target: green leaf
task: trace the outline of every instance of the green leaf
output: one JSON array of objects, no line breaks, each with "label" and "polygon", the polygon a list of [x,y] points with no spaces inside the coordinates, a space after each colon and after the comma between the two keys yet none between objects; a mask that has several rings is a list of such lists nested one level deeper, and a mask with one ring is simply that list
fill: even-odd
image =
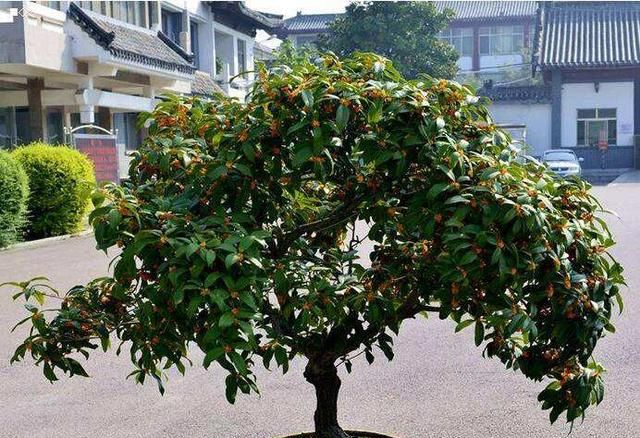
[{"label": "green leaf", "polygon": [[242,147],[243,152],[246,157],[250,162],[254,162],[255,160],[255,151],[253,147],[253,146],[248,143],[244,143]]},{"label": "green leaf", "polygon": [[301,96],[305,104],[305,106],[310,108],[313,106],[314,102],[314,97],[311,91],[307,90],[303,90],[301,93]]},{"label": "green leaf", "polygon": [[311,147],[307,146],[305,146],[296,152],[292,161],[292,164],[294,168],[298,168],[299,167],[309,159],[313,154]]},{"label": "green leaf", "polygon": [[478,320],[475,327],[475,342],[476,346],[480,346],[482,343],[484,339],[484,335],[485,331],[483,323],[479,320]]},{"label": "green leaf", "polygon": [[615,294],[615,296],[616,302],[619,308],[619,312],[620,314],[623,312],[624,308],[624,304],[623,299],[620,293],[619,292]]},{"label": "green leaf", "polygon": [[433,185],[427,194],[427,198],[432,199],[433,199],[448,188],[450,184],[448,183],[439,183],[434,185]]},{"label": "green leaf", "polygon": [[286,351],[283,347],[279,346],[277,346],[274,350],[275,357],[277,364],[283,368],[283,373],[286,373],[288,370],[288,365],[289,367]]},{"label": "green leaf", "polygon": [[338,132],[342,132],[345,129],[350,117],[350,110],[345,105],[339,105],[336,115],[336,125]]},{"label": "green leaf", "polygon": [[235,320],[235,316],[230,312],[225,312],[220,318],[218,322],[219,327],[221,328],[225,328],[229,327],[233,324]]},{"label": "green leaf", "polygon": [[235,376],[231,375],[228,375],[225,380],[226,389],[225,390],[225,395],[229,403],[234,404],[235,402],[238,386]]},{"label": "green leaf", "polygon": [[476,321],[473,319],[467,319],[469,320],[462,321],[456,325],[455,332],[460,332],[460,331],[474,323]]},{"label": "green leaf", "polygon": [[248,372],[247,364],[240,354],[239,354],[235,351],[231,351],[228,355],[233,363],[237,371],[243,376],[247,374]]}]

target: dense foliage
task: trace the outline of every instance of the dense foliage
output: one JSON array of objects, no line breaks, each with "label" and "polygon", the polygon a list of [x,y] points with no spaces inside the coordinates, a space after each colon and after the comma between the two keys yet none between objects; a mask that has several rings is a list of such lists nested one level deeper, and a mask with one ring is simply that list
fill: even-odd
[{"label": "dense foliage", "polygon": [[12,153],[14,158],[20,163],[26,172],[29,180],[30,195],[28,204],[29,216],[29,223],[27,233],[29,238],[41,238],[65,234],[79,231],[90,206],[90,196],[96,184],[93,165],[89,158],[76,150],[65,146],[54,146],[37,142],[17,149]]},{"label": "dense foliage", "polygon": [[[535,380],[551,380],[539,398],[554,420],[566,409],[568,421],[580,416],[588,406],[603,400],[602,367],[590,359],[603,330],[613,330],[610,319],[622,280],[621,268],[606,252],[613,243],[586,181],[556,179],[537,162],[518,160],[507,134],[494,127],[485,107],[468,87],[443,80],[406,81],[386,59],[368,53],[341,60],[329,54],[312,63],[261,69],[247,105],[222,97],[212,101],[173,97],[158,105],[148,117],[149,136],[131,165],[129,181],[97,192],[91,219],[99,249],[122,248],[112,275],[68,291],[60,309],[49,315],[31,305],[33,330],[12,360],[21,360],[28,352],[54,381],[56,368],[74,374],[85,374],[73,353],[78,351],[88,356],[98,338],[106,350],[112,332],[129,346],[137,382],[151,375],[162,385],[162,370],[174,366],[184,372],[189,344],[196,344],[204,353],[204,367],[216,363],[226,370],[227,397],[232,403],[238,391],[258,390],[251,370],[261,361],[268,368],[275,362],[286,372],[290,360],[300,355],[309,359],[304,376],[317,388],[318,404],[315,420],[319,436],[345,436],[337,424],[334,405],[340,383],[334,365],[342,360],[350,370],[352,356],[362,352],[370,363],[379,349],[391,360],[394,339],[403,321],[428,311],[456,321],[459,329],[474,325],[476,343],[487,355]],[[20,285],[26,297],[42,298],[46,291],[30,282]],[[368,242],[355,232],[355,223],[369,223]],[[358,258],[358,250],[368,252],[369,260]]]},{"label": "dense foliage", "polygon": [[25,222],[27,201],[29,192],[27,176],[18,162],[12,158],[10,154],[0,150],[0,248],[4,247],[18,240],[21,236]]},{"label": "dense foliage", "polygon": [[409,1],[392,2],[388,1],[351,2],[346,8],[345,14],[332,23],[328,33],[320,36],[319,45],[324,50],[329,50],[341,56],[346,56],[356,52],[374,52],[390,59],[394,65],[405,77],[414,78],[424,73],[441,78],[454,78],[458,69],[456,63],[459,55],[452,46],[438,38],[440,32],[446,29],[454,13],[450,10],[438,11],[433,2]]}]

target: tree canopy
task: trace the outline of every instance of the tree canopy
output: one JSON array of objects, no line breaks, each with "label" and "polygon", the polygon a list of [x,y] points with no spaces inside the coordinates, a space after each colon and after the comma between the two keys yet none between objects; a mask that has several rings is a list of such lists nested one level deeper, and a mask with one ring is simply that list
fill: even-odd
[{"label": "tree canopy", "polygon": [[435,77],[449,79],[455,76],[458,69],[456,63],[459,56],[452,46],[438,38],[439,33],[446,29],[454,13],[448,9],[440,13],[432,2],[408,1],[351,2],[346,8],[346,13],[332,23],[327,34],[321,35],[319,45],[322,50],[329,50],[341,56],[347,56],[355,52],[373,52],[386,57],[392,61],[397,69],[407,78],[415,78],[420,74],[427,74]]},{"label": "tree canopy", "polygon": [[[531,379],[551,381],[539,398],[553,421],[565,410],[570,422],[603,398],[602,367],[590,358],[605,329],[613,331],[610,319],[622,281],[622,268],[606,252],[614,244],[586,181],[554,178],[540,163],[520,158],[508,135],[493,124],[484,104],[468,86],[433,78],[407,82],[385,57],[360,53],[343,60],[331,54],[290,66],[259,67],[256,83],[246,105],[221,95],[210,101],[194,97],[169,97],[141,120],[149,124],[149,135],[131,164],[128,182],[96,191],[91,219],[99,249],[117,251],[112,275],[71,289],[50,313],[29,302],[31,333],[14,355],[14,362],[31,354],[50,380],[57,380],[56,371],[86,375],[74,352],[86,355],[100,343],[107,350],[114,335],[129,351],[137,382],[153,376],[162,387],[162,371],[173,366],[184,373],[190,345],[204,352],[203,366],[219,365],[227,371],[226,396],[233,403],[237,392],[258,391],[253,369],[258,366],[287,368],[295,357],[306,357],[305,378],[315,386],[319,404],[315,416],[318,436],[345,437],[335,415],[339,381],[335,365],[345,363],[350,371],[353,356],[361,353],[371,363],[379,352],[393,358],[393,337],[399,333],[403,321],[429,312],[455,321],[459,330],[473,325],[476,346]],[[49,293],[39,280],[19,284],[21,296],[42,301]],[[366,236],[355,233],[356,223],[368,223]],[[370,241],[366,257],[358,256],[366,237]]]}]

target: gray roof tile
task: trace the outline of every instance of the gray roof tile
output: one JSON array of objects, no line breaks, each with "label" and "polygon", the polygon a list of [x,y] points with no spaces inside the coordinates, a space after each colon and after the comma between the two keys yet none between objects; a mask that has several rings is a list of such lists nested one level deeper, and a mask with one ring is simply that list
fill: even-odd
[{"label": "gray roof tile", "polygon": [[[508,18],[535,18],[537,5],[535,1],[435,1],[434,3],[439,12],[449,8],[455,13],[454,22],[467,21],[498,21]],[[284,20],[280,33],[285,35],[291,34],[326,32],[330,23],[344,14],[338,13],[332,14],[299,14]]]},{"label": "gray roof tile", "polygon": [[537,5],[535,1],[436,1],[435,4],[438,10],[450,9],[456,14],[452,21],[496,21],[507,18],[528,17],[535,18]]},{"label": "gray roof tile", "polygon": [[299,33],[310,33],[327,31],[330,23],[344,14],[335,13],[333,14],[298,14],[295,16],[284,20],[283,27],[286,33],[292,34]]},{"label": "gray roof tile", "polygon": [[537,66],[544,68],[602,67],[615,66],[636,65],[640,64],[640,3],[636,2],[581,2],[571,3],[564,3],[544,5],[541,10],[539,33],[534,50],[537,55]]},{"label": "gray roof tile", "polygon": [[68,12],[69,17],[94,39],[98,45],[111,52],[114,56],[125,60],[153,66],[165,70],[179,72],[185,74],[193,74],[195,68],[188,59],[189,55],[185,54],[183,50],[172,46],[161,38],[159,34],[150,30],[119,21],[81,8],[71,2]]},{"label": "gray roof tile", "polygon": [[479,95],[487,97],[493,102],[546,103],[551,102],[551,95],[549,87],[541,85],[530,85],[526,86],[503,86],[483,87],[478,90]]},{"label": "gray roof tile", "polygon": [[201,71],[196,71],[194,76],[194,80],[191,86],[191,94],[201,96],[212,96],[217,93],[224,94],[223,90],[216,83],[211,77],[208,73]]}]

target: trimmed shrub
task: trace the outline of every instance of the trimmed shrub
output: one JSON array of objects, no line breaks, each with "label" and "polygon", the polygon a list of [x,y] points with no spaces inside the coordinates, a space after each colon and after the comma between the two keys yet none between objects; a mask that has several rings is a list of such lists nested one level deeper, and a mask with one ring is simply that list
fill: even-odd
[{"label": "trimmed shrub", "polygon": [[66,146],[53,146],[42,143],[36,142],[13,151],[13,155],[22,165],[28,177],[31,195],[28,202],[29,220],[27,231],[27,237],[33,239],[54,236],[80,231],[83,219],[88,212],[90,204],[90,195],[96,184],[93,165],[89,158],[78,151]]},{"label": "trimmed shrub", "polygon": [[28,185],[28,180],[25,172],[19,163],[8,152],[0,151],[0,247],[4,247],[20,239],[23,228],[26,220],[27,202],[29,192]]}]

